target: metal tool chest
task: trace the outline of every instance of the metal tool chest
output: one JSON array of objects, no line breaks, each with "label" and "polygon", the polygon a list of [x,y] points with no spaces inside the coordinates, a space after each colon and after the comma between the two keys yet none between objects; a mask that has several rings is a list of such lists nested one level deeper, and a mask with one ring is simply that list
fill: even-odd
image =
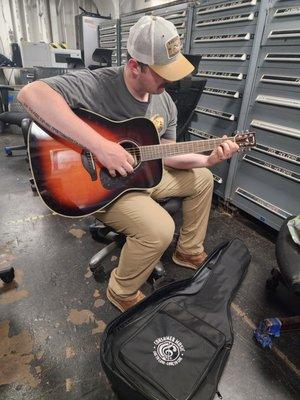
[{"label": "metal tool chest", "polygon": [[240,128],[247,128],[256,132],[257,145],[252,152],[240,156],[234,168],[233,180],[227,182],[229,197],[231,202],[274,228],[279,229],[284,219],[291,215],[299,214],[300,206],[300,69],[300,0],[296,1],[272,1],[267,4],[266,16],[257,63],[245,116],[240,122]]},{"label": "metal tool chest", "polygon": [[108,20],[110,21],[100,23],[98,27],[98,40],[100,48],[109,49],[113,50],[112,55],[112,66],[116,66],[120,65],[120,54],[119,50],[120,34],[120,19]]},{"label": "metal tool chest", "polygon": [[228,201],[278,230],[284,218],[300,212],[300,27],[300,0],[203,0],[195,2],[178,2],[120,16],[119,33],[108,28],[110,24],[119,26],[112,21],[102,23],[99,32],[101,46],[113,36],[117,36],[117,56],[114,60],[118,65],[126,63],[126,44],[130,27],[142,16],[146,14],[160,15],[174,23],[177,28],[182,41],[182,52],[190,54],[200,54],[202,57],[197,74],[208,81],[188,129],[188,137],[192,140],[220,137],[224,134],[230,135],[238,131],[252,130],[256,133],[257,144],[254,150],[234,156],[231,161],[221,163],[212,168],[215,181],[215,194]]},{"label": "metal tool chest", "polygon": [[[195,115],[189,130],[191,140],[220,137],[225,134],[230,135],[236,131],[244,92],[251,55],[259,10],[259,5],[256,0],[224,1],[204,1],[198,6],[194,8],[191,39],[190,53],[202,55],[197,76],[207,79],[206,87],[196,109]],[[215,180],[215,191],[219,196],[224,197],[229,166],[229,162],[224,162],[212,168]]]}]

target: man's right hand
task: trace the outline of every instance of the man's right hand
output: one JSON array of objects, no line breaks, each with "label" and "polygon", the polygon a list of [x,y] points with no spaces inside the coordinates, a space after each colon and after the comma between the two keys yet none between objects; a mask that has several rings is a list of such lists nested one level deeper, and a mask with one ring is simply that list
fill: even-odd
[{"label": "man's right hand", "polygon": [[94,150],[93,152],[96,157],[101,164],[106,168],[107,168],[111,176],[115,177],[117,172],[124,177],[133,172],[134,158],[120,145],[104,138],[102,138],[101,142],[101,146]]},{"label": "man's right hand", "polygon": [[[54,90],[46,83],[42,81],[36,81],[23,87],[19,93],[18,98],[32,118],[38,122],[48,130],[64,139],[69,140],[82,148],[91,151],[102,165],[108,169],[111,176],[116,176],[117,171],[122,177],[133,172],[134,159],[122,146],[106,139],[97,132],[75,114],[62,96]],[[47,99],[44,103],[40,101],[40,98]]]}]

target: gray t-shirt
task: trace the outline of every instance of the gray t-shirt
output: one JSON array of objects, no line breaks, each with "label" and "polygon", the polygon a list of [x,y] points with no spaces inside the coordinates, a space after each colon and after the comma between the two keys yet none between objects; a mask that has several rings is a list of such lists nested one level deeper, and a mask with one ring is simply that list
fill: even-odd
[{"label": "gray t-shirt", "polygon": [[114,120],[119,121],[139,116],[146,117],[152,120],[160,136],[169,140],[176,140],[177,108],[169,95],[165,90],[162,94],[150,95],[149,102],[142,102],[135,99],[127,89],[124,79],[124,66],[119,67],[115,67],[92,70],[84,69],[70,72],[65,75],[61,75],[49,78],[41,79],[56,91],[62,95],[71,108],[84,108],[100,114],[105,117]]}]

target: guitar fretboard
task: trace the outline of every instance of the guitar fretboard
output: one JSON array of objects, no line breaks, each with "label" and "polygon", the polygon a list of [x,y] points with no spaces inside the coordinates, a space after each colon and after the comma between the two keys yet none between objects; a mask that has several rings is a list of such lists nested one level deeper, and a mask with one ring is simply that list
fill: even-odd
[{"label": "guitar fretboard", "polygon": [[148,146],[144,146],[140,147],[140,153],[141,161],[146,161],[164,158],[177,155],[192,153],[200,153],[213,150],[219,145],[226,140],[236,141],[234,137],[232,138],[225,138],[227,139],[220,138],[205,140],[190,141],[184,142],[166,144],[161,144]]}]

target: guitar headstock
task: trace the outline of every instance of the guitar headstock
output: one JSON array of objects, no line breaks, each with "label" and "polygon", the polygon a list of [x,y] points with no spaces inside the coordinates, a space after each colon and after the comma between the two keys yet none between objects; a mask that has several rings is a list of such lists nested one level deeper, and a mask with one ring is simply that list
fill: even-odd
[{"label": "guitar headstock", "polygon": [[246,150],[247,148],[251,149],[252,147],[256,146],[256,143],[255,132],[251,132],[248,131],[244,132],[238,132],[234,137],[235,141],[239,146],[241,150]]}]

